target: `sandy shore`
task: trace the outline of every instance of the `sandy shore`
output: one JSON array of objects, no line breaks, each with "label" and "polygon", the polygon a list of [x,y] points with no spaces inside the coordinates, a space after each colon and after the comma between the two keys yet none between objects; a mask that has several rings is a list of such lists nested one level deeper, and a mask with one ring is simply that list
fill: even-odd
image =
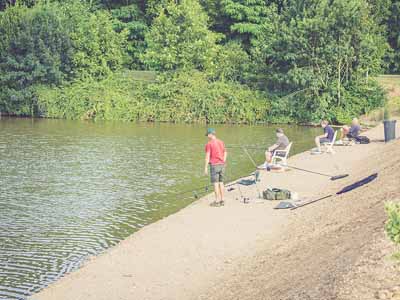
[{"label": "sandy shore", "polygon": [[[294,211],[272,209],[278,202],[259,201],[255,186],[241,187],[242,192],[251,199],[249,204],[241,203],[238,189],[227,193],[225,207],[213,208],[207,204],[213,200],[213,195],[208,195],[177,213],[144,228],[105,253],[87,262],[84,267],[66,276],[30,299],[39,300],[105,300],[124,299],[128,300],[227,299],[319,299],[357,299],[357,289],[346,290],[339,284],[343,279],[348,283],[366,282],[363,278],[352,275],[359,260],[374,247],[387,250],[380,258],[392,250],[391,245],[383,239],[383,201],[389,197],[400,198],[399,184],[400,180],[400,140],[388,144],[382,143],[383,127],[379,126],[366,133],[374,142],[368,145],[357,145],[350,147],[335,147],[336,154],[311,155],[307,152],[291,157],[289,161],[292,165],[330,174],[350,173],[350,177],[337,181],[331,181],[325,177],[293,170],[282,173],[263,172],[259,186],[262,190],[268,186],[286,188],[298,192],[300,199],[306,200],[329,194],[375,171],[386,172],[396,173],[394,179],[385,173],[367,187],[341,196],[337,196]],[[372,299],[364,293],[373,293],[384,287],[380,286],[360,293],[360,299]],[[389,279],[383,278],[388,285],[393,285]],[[393,266],[379,265],[384,269]],[[384,175],[391,179],[386,181]]]}]

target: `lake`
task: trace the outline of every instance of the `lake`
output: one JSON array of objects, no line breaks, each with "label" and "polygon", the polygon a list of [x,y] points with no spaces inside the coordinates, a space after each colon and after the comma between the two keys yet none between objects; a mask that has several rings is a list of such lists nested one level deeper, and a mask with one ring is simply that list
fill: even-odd
[{"label": "lake", "polygon": [[[53,282],[65,274],[79,267],[88,257],[96,255],[113,246],[144,226],[179,210],[195,200],[192,193],[182,193],[208,184],[208,179],[203,175],[205,135],[206,125],[187,125],[136,123],[113,123],[36,119],[2,118],[0,125],[0,299],[23,299]],[[239,126],[222,125],[215,126],[218,136],[224,140],[228,149],[228,160],[227,177],[232,180],[253,172],[254,167],[240,146],[255,147],[249,151],[258,164],[263,162],[264,150],[254,148],[268,146],[275,141],[275,126]],[[320,134],[320,129],[295,126],[282,126],[293,143],[292,154],[311,148],[315,134]]]}]

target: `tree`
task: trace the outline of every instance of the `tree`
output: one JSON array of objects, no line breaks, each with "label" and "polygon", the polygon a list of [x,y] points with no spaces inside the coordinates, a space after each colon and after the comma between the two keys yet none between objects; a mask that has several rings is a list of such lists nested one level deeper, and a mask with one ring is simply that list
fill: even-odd
[{"label": "tree", "polygon": [[388,73],[396,73],[400,74],[400,0],[392,0],[391,7],[390,11],[391,13],[387,21],[388,42],[391,48],[391,50],[388,55],[387,59],[388,65]]},{"label": "tree", "polygon": [[32,85],[39,82],[50,84],[59,84],[70,70],[70,66],[72,62],[72,55],[71,51],[72,44],[55,11],[49,7],[43,7],[31,10],[26,7],[11,7],[0,15],[0,84],[2,87],[0,94],[0,108],[2,112],[11,112],[19,114],[32,114],[34,109],[33,102],[33,92]]},{"label": "tree", "polygon": [[245,49],[249,49],[251,45],[251,39],[258,34],[262,28],[262,25],[270,14],[270,10],[275,8],[274,5],[270,6],[267,0],[255,0],[251,1],[243,0],[221,0],[220,3],[222,16],[225,26],[229,26],[226,31],[228,35],[231,39],[238,39],[242,42]]},{"label": "tree", "polygon": [[289,113],[297,119],[310,120],[324,118],[335,120],[338,111],[340,115],[348,108],[349,113],[363,113],[362,105],[349,107],[347,102],[350,97],[348,93],[352,90],[351,86],[367,83],[369,77],[381,71],[382,59],[387,47],[381,29],[369,15],[369,8],[366,2],[362,0],[337,0],[331,1],[309,0],[305,1],[294,1],[285,7],[280,14],[276,10],[270,14],[269,21],[263,24],[263,30],[253,42],[255,47],[252,51],[253,57],[258,59],[260,68],[259,73],[264,79],[264,88],[276,93],[290,93],[295,92],[297,96],[289,98]]},{"label": "tree", "polygon": [[51,3],[38,4],[31,8],[19,5],[10,7],[0,14],[0,84],[2,88],[0,92],[0,111],[5,112],[26,115],[36,113],[35,86],[40,84],[53,85],[58,85],[63,82],[83,78],[104,76],[120,67],[122,60],[122,56],[124,36],[118,34],[113,30],[111,21],[107,12],[100,12],[92,13],[87,6],[77,1],[70,1],[65,4]]},{"label": "tree", "polygon": [[112,9],[111,12],[113,19],[113,24],[114,30],[120,33],[126,31],[127,33],[127,50],[125,64],[131,69],[142,69],[143,65],[140,60],[141,55],[144,53],[146,45],[144,40],[145,38],[145,34],[149,29],[146,23],[146,20],[144,15],[140,8],[136,4],[132,4],[127,6],[122,6],[118,8]]},{"label": "tree", "polygon": [[171,2],[165,7],[161,7],[159,14],[154,20],[152,26],[145,39],[147,46],[146,52],[143,57],[143,61],[151,70],[164,71],[168,71],[180,69],[194,69],[203,70],[211,63],[216,50],[216,42],[218,38],[217,34],[210,31],[207,26],[207,17],[197,0],[184,0],[178,3]]},{"label": "tree", "polygon": [[12,6],[16,4],[23,5],[30,7],[32,7],[36,2],[36,0],[0,0],[0,11],[5,9],[10,6]]},{"label": "tree", "polygon": [[76,0],[72,0],[60,6],[64,22],[63,26],[66,28],[73,45],[72,76],[76,78],[98,77],[105,76],[120,68],[123,61],[127,31],[123,30],[120,34],[114,31],[113,23],[109,12],[102,10],[92,12],[89,6]]}]

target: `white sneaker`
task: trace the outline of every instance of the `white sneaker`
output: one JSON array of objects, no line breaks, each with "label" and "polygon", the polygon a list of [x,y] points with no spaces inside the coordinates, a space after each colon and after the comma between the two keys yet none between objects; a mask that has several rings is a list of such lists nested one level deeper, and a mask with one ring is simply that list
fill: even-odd
[{"label": "white sneaker", "polygon": [[310,152],[312,153],[310,154],[316,155],[324,153],[323,152],[319,150],[315,150]]}]

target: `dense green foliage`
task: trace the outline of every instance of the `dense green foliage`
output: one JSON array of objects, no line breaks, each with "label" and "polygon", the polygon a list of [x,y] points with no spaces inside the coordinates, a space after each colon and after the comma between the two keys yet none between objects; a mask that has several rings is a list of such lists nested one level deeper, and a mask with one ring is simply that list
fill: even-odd
[{"label": "dense green foliage", "polygon": [[[341,123],[383,105],[385,95],[373,78],[381,72],[400,72],[400,0],[297,0],[293,1],[271,0],[266,1],[222,0],[80,0],[54,1],[26,0],[0,0],[0,110],[7,113],[53,117],[188,122],[315,122],[322,118]],[[132,70],[157,71],[155,82],[142,82],[132,75]]]},{"label": "dense green foliage", "polygon": [[116,73],[101,81],[88,80],[76,82],[71,85],[50,89],[41,86],[37,90],[39,104],[47,116],[57,118],[77,119],[75,118],[133,121],[137,120],[144,121],[187,122],[202,122],[253,123],[257,121],[265,120],[269,107],[262,92],[252,91],[247,87],[236,83],[230,83],[221,81],[209,82],[203,73],[196,71],[171,74],[171,78],[159,78],[159,82],[149,82],[137,81],[131,72]]},{"label": "dense green foliage", "polygon": [[387,24],[388,40],[391,50],[388,54],[388,73],[395,73],[400,74],[400,0],[392,0],[389,12],[389,16],[387,20]]},{"label": "dense green foliage", "polygon": [[34,91],[36,84],[59,85],[66,81],[95,77],[105,76],[118,69],[122,62],[125,39],[124,34],[117,34],[113,29],[111,20],[108,13],[104,11],[90,12],[88,7],[77,2],[72,2],[62,6],[56,3],[52,4],[37,5],[32,8],[21,6],[11,7],[0,15],[0,87],[0,110],[20,114],[32,114],[36,112],[36,105]]},{"label": "dense green foliage", "polygon": [[113,18],[113,24],[115,31],[120,32],[126,31],[127,35],[127,48],[125,59],[125,65],[132,69],[139,69],[143,67],[143,64],[140,58],[141,54],[145,52],[145,33],[149,30],[143,13],[140,9],[136,4],[133,4],[125,6],[120,7],[110,10]]},{"label": "dense green foliage", "polygon": [[[278,93],[282,91],[304,91],[289,100],[289,113],[294,119],[309,120],[315,117],[337,120],[340,112],[355,114],[362,113],[371,106],[383,104],[375,99],[365,100],[369,93],[362,90],[373,91],[374,86],[369,83],[365,84],[369,74],[375,74],[380,71],[382,58],[386,49],[384,40],[380,34],[380,28],[373,20],[368,18],[369,10],[366,1],[356,1],[338,0],[332,3],[331,1],[307,0],[300,6],[294,6],[279,13],[271,13],[270,20],[264,24],[262,29],[253,42],[252,52],[257,59],[260,72],[267,89]],[[363,97],[357,101],[358,96]]]},{"label": "dense green foliage", "polygon": [[387,213],[388,217],[388,219],[385,225],[386,232],[388,236],[395,244],[400,245],[400,204],[398,203],[390,202],[385,205],[385,209]]},{"label": "dense green foliage", "polygon": [[191,0],[181,0],[181,4],[169,3],[166,7],[161,9],[160,13],[154,20],[151,29],[146,36],[147,48],[144,57],[144,62],[151,69],[159,71],[165,71],[181,69],[190,70],[195,69],[204,70],[211,62],[216,49],[216,45],[217,35],[208,29],[207,20],[207,16],[202,10],[198,2]]}]

